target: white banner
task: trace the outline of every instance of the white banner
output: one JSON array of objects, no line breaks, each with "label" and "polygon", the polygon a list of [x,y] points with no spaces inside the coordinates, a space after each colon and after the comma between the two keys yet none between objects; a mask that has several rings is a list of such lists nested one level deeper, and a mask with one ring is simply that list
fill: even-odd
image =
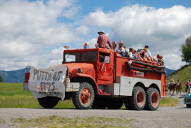
[{"label": "white banner", "polygon": [[32,91],[36,98],[39,98],[47,96],[56,96],[62,98],[60,99],[64,99],[65,95],[65,91],[64,80],[66,76],[67,67],[63,65],[59,65],[59,66],[52,67],[45,69],[39,69],[32,67],[30,70],[30,76],[29,80],[28,85],[29,90]]}]

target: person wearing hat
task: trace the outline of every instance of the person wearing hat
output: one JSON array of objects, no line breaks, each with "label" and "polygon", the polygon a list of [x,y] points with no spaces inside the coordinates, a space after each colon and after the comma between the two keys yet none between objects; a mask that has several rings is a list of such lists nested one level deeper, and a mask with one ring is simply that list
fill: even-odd
[{"label": "person wearing hat", "polygon": [[149,49],[149,46],[147,45],[146,44],[144,48],[146,56],[151,57],[152,57],[152,55]]},{"label": "person wearing hat", "polygon": [[97,47],[100,48],[106,48],[111,49],[112,47],[108,38],[103,31],[99,31],[101,32],[98,32],[99,36],[97,42]]}]

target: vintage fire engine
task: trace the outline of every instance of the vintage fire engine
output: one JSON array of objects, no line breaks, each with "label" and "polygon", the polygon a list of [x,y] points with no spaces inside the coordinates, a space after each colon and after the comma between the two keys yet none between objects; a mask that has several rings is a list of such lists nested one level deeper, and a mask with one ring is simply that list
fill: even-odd
[{"label": "vintage fire engine", "polygon": [[24,84],[27,89],[31,91],[38,100],[40,105],[45,108],[52,108],[57,105],[60,100],[70,99],[71,98],[75,107],[79,109],[87,109],[91,108],[98,109],[119,109],[122,107],[123,103],[127,109],[141,110],[145,109],[150,110],[157,110],[159,106],[161,96],[166,96],[166,77],[164,67],[156,63],[146,62],[128,58],[129,57],[123,57],[118,54],[111,49],[97,48],[93,49],[86,49],[66,50],[64,51],[63,60],[62,64],[50,67],[46,69],[39,69],[32,67],[25,74],[25,79]]}]

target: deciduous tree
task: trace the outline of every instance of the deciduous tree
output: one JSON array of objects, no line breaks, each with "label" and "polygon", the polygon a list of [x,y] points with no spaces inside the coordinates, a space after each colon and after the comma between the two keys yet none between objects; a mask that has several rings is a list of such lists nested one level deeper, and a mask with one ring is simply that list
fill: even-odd
[{"label": "deciduous tree", "polygon": [[191,36],[186,39],[185,44],[183,44],[181,48],[182,54],[182,60],[188,63],[191,63]]}]

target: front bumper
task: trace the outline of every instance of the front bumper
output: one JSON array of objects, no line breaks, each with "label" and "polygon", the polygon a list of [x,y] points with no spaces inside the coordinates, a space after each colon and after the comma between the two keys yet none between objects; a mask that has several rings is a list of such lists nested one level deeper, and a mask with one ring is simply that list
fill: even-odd
[{"label": "front bumper", "polygon": [[72,82],[71,83],[69,78],[67,78],[66,73],[68,69],[67,68],[65,65],[58,65],[60,66],[50,67],[46,69],[38,69],[34,67],[31,67],[30,70],[30,76],[28,82],[23,84],[24,86],[23,85],[24,90],[28,90],[31,91],[36,98],[42,98],[48,96],[53,96],[61,98],[63,100],[65,97],[65,92],[71,92],[78,91],[81,84]]},{"label": "front bumper", "polygon": [[185,95],[184,98],[184,104],[191,104],[191,93],[189,93]]}]

